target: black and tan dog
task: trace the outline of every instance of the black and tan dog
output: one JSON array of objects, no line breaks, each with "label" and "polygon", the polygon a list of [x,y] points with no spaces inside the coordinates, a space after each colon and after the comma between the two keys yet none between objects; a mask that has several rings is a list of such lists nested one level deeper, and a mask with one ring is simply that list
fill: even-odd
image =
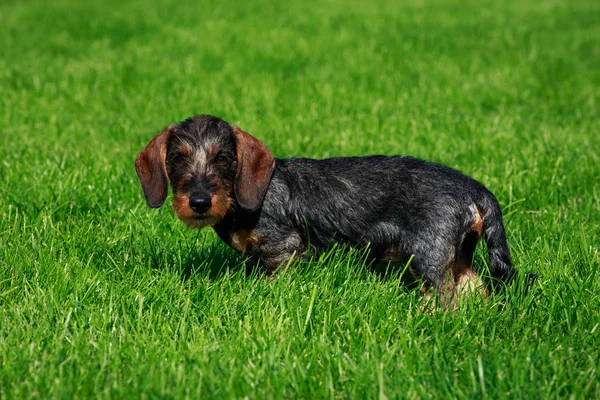
[{"label": "black and tan dog", "polygon": [[225,242],[241,254],[256,258],[270,275],[291,257],[304,255],[309,247],[320,250],[337,241],[360,247],[368,244],[374,260],[386,262],[405,262],[412,257],[410,266],[414,275],[422,279],[426,286],[448,294],[465,283],[471,284],[476,275],[471,265],[477,241],[482,235],[487,244],[491,277],[508,283],[514,276],[500,208],[493,194],[480,183],[451,168],[410,157],[392,156],[374,156],[324,159],[275,159],[264,144],[239,128],[213,116],[201,115],[167,127],[136,156],[135,167],[149,207],[160,207],[167,197],[169,180],[173,189],[173,206],[175,213],[187,226],[200,229],[210,225]]}]

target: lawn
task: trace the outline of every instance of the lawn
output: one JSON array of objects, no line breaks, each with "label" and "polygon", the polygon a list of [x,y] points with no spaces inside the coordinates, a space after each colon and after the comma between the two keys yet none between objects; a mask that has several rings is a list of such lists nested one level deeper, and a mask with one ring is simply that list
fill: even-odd
[{"label": "lawn", "polygon": [[[30,1],[4,0],[0,8],[0,398],[450,398],[600,398],[600,372],[600,2],[547,0],[495,1],[448,0],[280,2],[272,1],[203,2],[87,0]],[[371,271],[361,251],[337,248],[311,261],[297,264],[274,281],[245,275],[245,260],[221,243],[212,230],[192,231],[175,219],[169,205],[157,210],[147,208],[132,165],[137,152],[166,125],[203,112],[219,116],[262,139],[277,157],[327,157],[337,155],[406,154],[447,164],[485,183],[501,202],[515,267],[539,274],[539,280],[525,297],[516,285],[489,299],[467,298],[457,311],[423,311],[419,291],[402,283],[398,272],[384,277]],[[479,246],[474,263],[485,271],[485,246]]]}]

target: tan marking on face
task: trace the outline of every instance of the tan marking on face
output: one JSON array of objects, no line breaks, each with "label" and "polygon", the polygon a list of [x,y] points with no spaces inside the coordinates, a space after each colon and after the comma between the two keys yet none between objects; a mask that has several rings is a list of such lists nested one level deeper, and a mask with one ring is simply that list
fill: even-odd
[{"label": "tan marking on face", "polygon": [[216,145],[212,144],[213,145],[209,145],[207,153],[208,157],[208,159],[211,159],[217,155],[220,150],[220,147]]},{"label": "tan marking on face", "polygon": [[478,205],[473,205],[472,207],[474,215],[474,221],[471,225],[471,229],[479,235],[481,235],[482,234],[484,217],[481,211],[477,206]]},{"label": "tan marking on face", "polygon": [[192,217],[193,212],[189,206],[189,196],[185,195],[174,195],[173,200],[172,206],[174,211],[176,215],[179,219],[184,220]]},{"label": "tan marking on face", "polygon": [[230,245],[237,251],[243,254],[250,248],[256,247],[259,243],[259,239],[255,232],[250,230],[240,230],[232,233],[231,237],[231,241]]},{"label": "tan marking on face", "polygon": [[173,199],[173,209],[178,219],[180,219],[187,227],[195,229],[201,229],[207,226],[213,226],[221,219],[211,215],[207,215],[206,218],[199,219],[196,214],[189,205],[189,195],[175,195]]},{"label": "tan marking on face", "polygon": [[202,219],[198,219],[196,215],[189,205],[189,195],[176,195],[173,199],[173,209],[178,219],[185,223],[189,228],[201,229],[207,226],[211,226],[215,224],[218,220],[213,217],[209,217]]},{"label": "tan marking on face", "polygon": [[230,209],[233,203],[233,199],[227,194],[220,192],[211,195],[211,208],[208,210],[207,215],[214,217],[217,221],[222,219],[227,213]]},{"label": "tan marking on face", "polygon": [[175,213],[178,218],[182,220],[182,221],[193,217],[194,213],[189,204],[189,195],[182,192],[182,187],[188,183],[189,177],[187,178],[182,178],[176,188],[173,188],[173,201],[172,206]]},{"label": "tan marking on face", "polygon": [[188,179],[182,179],[178,185],[174,190],[173,205],[173,210],[178,218],[191,228],[201,229],[207,226],[213,226],[221,220],[227,213],[230,209],[233,203],[233,199],[228,195],[221,191],[211,194],[211,207],[206,213],[204,218],[199,219],[197,214],[193,211],[189,205],[189,194],[183,193],[181,188],[188,183]]},{"label": "tan marking on face", "polygon": [[187,158],[188,157],[191,155],[191,151],[189,147],[185,145],[181,144],[177,149],[178,152],[182,154],[181,155]]}]

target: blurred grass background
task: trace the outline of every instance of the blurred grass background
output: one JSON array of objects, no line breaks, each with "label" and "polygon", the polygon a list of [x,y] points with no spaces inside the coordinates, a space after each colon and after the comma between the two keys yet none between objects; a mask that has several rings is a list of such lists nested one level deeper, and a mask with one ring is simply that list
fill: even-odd
[{"label": "blurred grass background", "polygon": [[[569,397],[600,398],[599,347],[600,122],[598,110],[600,79],[600,3],[592,1],[354,1],[292,2],[58,1],[4,1],[0,3],[0,305],[0,398],[144,397],[309,398]],[[539,272],[540,282],[525,299],[515,289],[502,299],[472,300],[456,312],[429,314],[419,311],[418,294],[394,278],[383,280],[368,272],[361,254],[335,252],[298,267],[274,282],[244,277],[241,260],[209,231],[193,232],[174,219],[170,209],[147,210],[132,166],[135,155],[164,125],[201,113],[217,115],[262,139],[277,157],[383,154],[407,154],[447,164],[479,179],[496,194],[503,207],[514,260],[519,269]],[[486,253],[481,248],[477,256],[483,265]]]}]

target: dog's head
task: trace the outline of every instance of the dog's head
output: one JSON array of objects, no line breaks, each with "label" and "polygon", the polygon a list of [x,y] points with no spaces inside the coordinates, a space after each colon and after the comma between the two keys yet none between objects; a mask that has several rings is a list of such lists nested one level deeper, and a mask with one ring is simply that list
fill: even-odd
[{"label": "dog's head", "polygon": [[201,115],[167,127],[152,140],[138,155],[135,161],[135,168],[143,190],[148,206],[155,208],[159,207],[166,201],[169,180],[173,190],[173,208],[178,218],[191,227],[200,228],[218,223],[233,207],[239,207],[251,213],[259,209],[264,198],[274,167],[274,158],[264,144],[246,132],[216,117],[205,115]]}]

